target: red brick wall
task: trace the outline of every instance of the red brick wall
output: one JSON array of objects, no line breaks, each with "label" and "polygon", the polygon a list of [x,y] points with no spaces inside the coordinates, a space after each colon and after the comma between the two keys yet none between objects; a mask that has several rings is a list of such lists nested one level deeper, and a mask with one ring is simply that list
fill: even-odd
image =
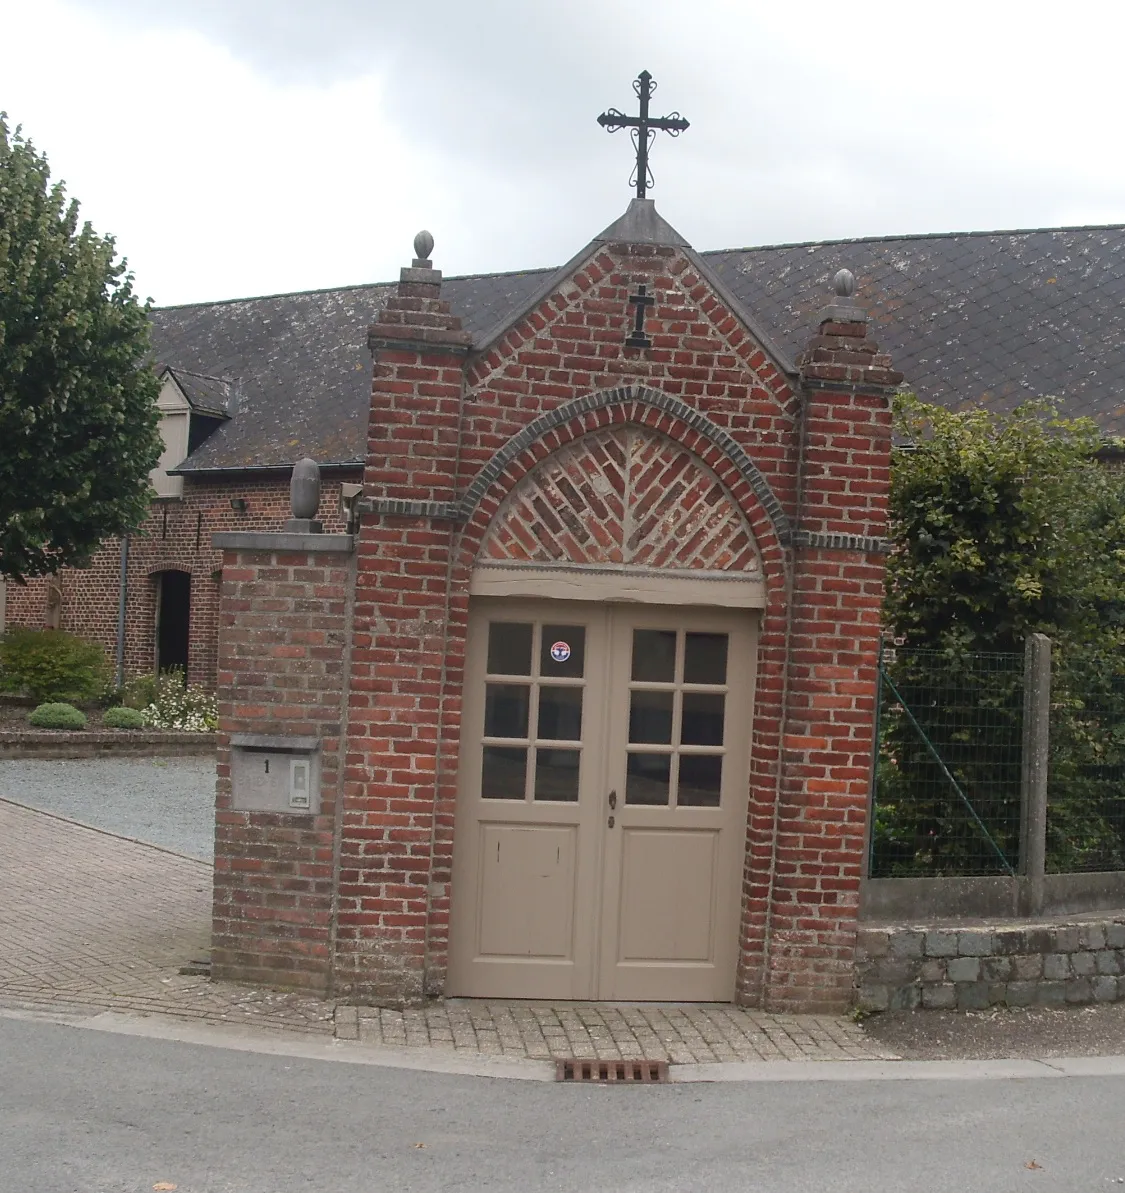
[{"label": "red brick wall", "polygon": [[[212,533],[233,530],[278,530],[289,515],[289,483],[286,477],[253,478],[214,480],[185,479],[183,498],[154,501],[148,520],[130,540],[125,663],[127,676],[152,672],[156,656],[157,573],[168,568],[191,574],[191,597],[188,679],[210,690],[215,688],[219,575],[222,555],[211,547]],[[62,594],[60,628],[101,643],[112,662],[116,651],[121,555],[120,540],[109,540],[99,549],[86,569],[65,569],[54,579]],[[40,629],[46,624],[48,579],[39,577],[23,586],[8,582],[6,623]],[[358,480],[360,475],[336,474],[324,481],[320,515],[327,531],[343,530],[338,511],[339,489],[343,479]],[[245,515],[231,509],[230,501],[239,496],[251,503]]]},{"label": "red brick wall", "polygon": [[[219,718],[212,963],[214,976],[328,993],[333,887],[333,847],[347,646],[347,605],[350,553],[281,550],[267,551],[230,550],[225,553],[219,613],[220,668],[218,676]],[[230,771],[230,735],[235,732],[320,737],[321,806],[319,815],[309,816],[233,810]]]}]

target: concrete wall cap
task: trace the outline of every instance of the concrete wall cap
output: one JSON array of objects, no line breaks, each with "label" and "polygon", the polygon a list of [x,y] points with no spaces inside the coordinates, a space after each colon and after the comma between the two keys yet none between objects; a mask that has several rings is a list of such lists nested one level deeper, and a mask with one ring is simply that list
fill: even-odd
[{"label": "concrete wall cap", "polygon": [[354,536],[350,535],[315,533],[304,534],[265,532],[220,532],[212,535],[212,544],[216,549],[225,550],[316,552],[323,553],[351,553],[354,549]]}]

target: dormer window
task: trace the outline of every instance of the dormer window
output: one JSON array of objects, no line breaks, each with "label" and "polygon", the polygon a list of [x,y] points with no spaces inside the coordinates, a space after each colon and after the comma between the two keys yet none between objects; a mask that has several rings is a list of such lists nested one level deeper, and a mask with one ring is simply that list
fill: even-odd
[{"label": "dormer window", "polygon": [[187,458],[229,414],[227,407],[231,385],[226,380],[166,367],[161,374],[162,387],[157,402],[160,413],[160,428],[164,449],[157,465],[150,474],[150,481],[158,498],[177,498],[183,495],[183,477],[168,474]]},{"label": "dormer window", "polygon": [[189,423],[191,406],[171,371],[166,369],[157,403],[160,414],[160,432],[165,446],[157,465],[150,474],[150,481],[158,498],[177,498],[182,495],[183,485],[182,477],[168,475],[168,470],[182,463],[188,454]]}]

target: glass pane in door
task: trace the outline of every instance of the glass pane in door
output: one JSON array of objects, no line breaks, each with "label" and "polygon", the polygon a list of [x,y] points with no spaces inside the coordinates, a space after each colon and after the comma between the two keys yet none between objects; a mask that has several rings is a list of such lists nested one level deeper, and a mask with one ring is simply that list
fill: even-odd
[{"label": "glass pane in door", "polygon": [[481,794],[482,799],[524,800],[526,787],[527,748],[489,746],[483,747]]},{"label": "glass pane in door", "polygon": [[524,685],[486,683],[484,732],[486,737],[516,738],[527,738],[530,688]]},{"label": "glass pane in door", "polygon": [[676,631],[636,629],[633,634],[631,678],[635,681],[669,683],[674,683],[677,639]]},{"label": "glass pane in door", "polygon": [[670,691],[655,691],[640,689],[632,691],[630,699],[629,743],[672,744],[674,693]]},{"label": "glass pane in door", "polygon": [[534,797],[536,801],[574,802],[578,801],[581,751],[539,747],[536,752]]},{"label": "glass pane in door", "polygon": [[720,806],[723,756],[714,754],[681,754],[679,758],[677,793],[677,805],[681,807],[716,807]]},{"label": "glass pane in door", "polygon": [[582,733],[582,712],[583,690],[581,686],[565,687],[542,685],[539,690],[538,737],[542,739],[569,741],[580,741]]},{"label": "glass pane in door", "polygon": [[486,666],[489,674],[529,676],[531,672],[533,625],[526,623],[494,622],[489,624],[487,662]]},{"label": "glass pane in door", "polygon": [[670,801],[670,780],[672,756],[667,753],[637,753],[628,753],[626,780],[626,804],[634,805],[667,806]]},{"label": "glass pane in door", "polygon": [[585,626],[544,624],[542,628],[540,656],[540,673],[543,678],[581,678],[584,672]]},{"label": "glass pane in door", "polygon": [[722,685],[726,683],[728,638],[726,634],[690,632],[686,634],[683,682],[689,684],[705,684]]}]

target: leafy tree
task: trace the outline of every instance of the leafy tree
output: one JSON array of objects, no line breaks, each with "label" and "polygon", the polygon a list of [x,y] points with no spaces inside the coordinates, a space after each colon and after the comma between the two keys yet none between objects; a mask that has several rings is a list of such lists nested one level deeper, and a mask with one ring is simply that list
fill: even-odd
[{"label": "leafy tree", "polygon": [[[1053,640],[1054,656],[1049,856],[1058,867],[1125,864],[1125,610],[1125,477],[1098,461],[1106,442],[1092,421],[1061,419],[1051,403],[1035,402],[998,416],[981,409],[953,413],[904,396],[897,407],[898,430],[911,446],[896,453],[892,474],[891,519],[894,548],[888,562],[885,617],[896,644],[887,672],[921,727],[1009,862],[1018,861],[1022,689],[1020,657],[1028,633],[1043,632]],[[876,874],[1001,872],[1003,865],[901,705],[891,700],[885,704],[878,786],[875,850]]]},{"label": "leafy tree", "polygon": [[85,561],[103,538],[135,528],[145,517],[149,500],[148,475],[162,452],[155,403],[159,384],[146,362],[149,348],[147,306],[137,302],[125,261],[116,261],[114,239],[97,235],[87,222],[79,229],[77,201],[67,200],[62,182],[51,184],[47,160],[0,115],[0,573],[19,580]]},{"label": "leafy tree", "polygon": [[888,562],[886,620],[911,646],[948,651],[1022,651],[1026,635],[1036,631],[1069,641],[1116,633],[1122,620],[1117,598],[1125,572],[1125,490],[1119,477],[1096,460],[1104,440],[1092,420],[1062,420],[1050,404],[1032,401],[1007,414],[994,415],[984,408],[956,413],[903,396],[897,405],[898,428],[911,447],[896,454],[892,475],[891,524],[896,547]]}]

